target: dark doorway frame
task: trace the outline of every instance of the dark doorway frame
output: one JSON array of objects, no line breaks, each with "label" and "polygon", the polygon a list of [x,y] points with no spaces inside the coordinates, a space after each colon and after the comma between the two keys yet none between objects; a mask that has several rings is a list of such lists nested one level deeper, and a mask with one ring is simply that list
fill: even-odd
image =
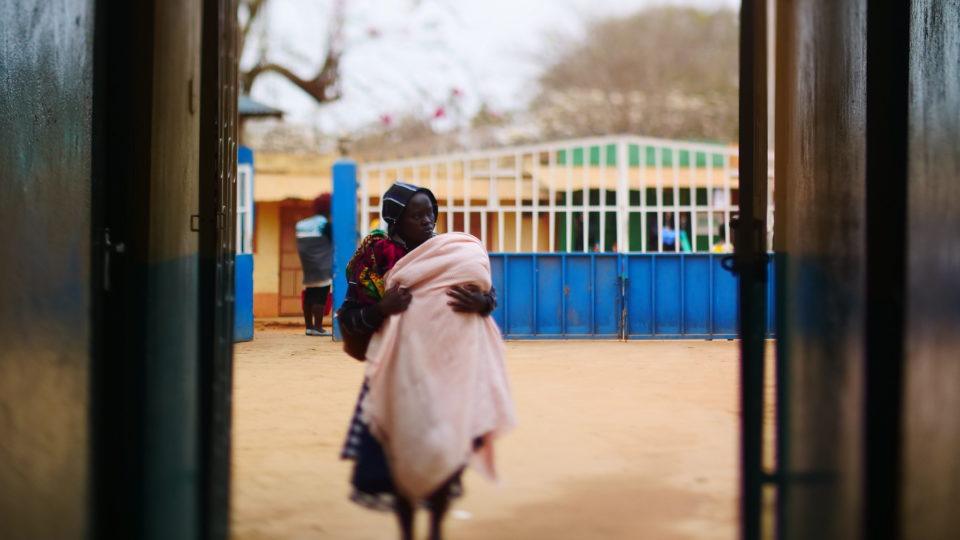
[{"label": "dark doorway frame", "polygon": [[199,241],[200,281],[199,294],[200,394],[201,463],[203,476],[200,505],[203,537],[209,539],[226,539],[229,533],[231,429],[232,413],[234,301],[234,278],[238,137],[238,29],[236,0],[204,0],[201,49],[200,114],[200,176]]},{"label": "dark doorway frame", "polygon": [[866,251],[865,392],[863,408],[864,427],[862,499],[863,503],[862,534],[865,539],[901,538],[901,473],[904,371],[908,215],[909,111],[911,2],[871,2],[867,4],[866,149]]},{"label": "dark doorway frame", "polygon": [[[862,331],[863,356],[854,358],[837,357],[837,362],[848,362],[862,370],[864,392],[856,415],[863,420],[862,449],[855,466],[858,470],[859,535],[864,538],[901,538],[904,533],[903,499],[903,415],[907,257],[910,113],[910,66],[912,2],[869,2],[856,9],[866,17],[862,28],[866,35],[865,96],[865,175],[849,181],[865,183],[864,247],[865,251],[864,296],[866,300]],[[742,407],[741,462],[741,536],[747,539],[761,538],[762,488],[767,483],[778,487],[775,521],[777,538],[790,536],[784,521],[788,483],[799,481],[801,474],[780,463],[790,445],[786,439],[786,379],[785,358],[780,345],[789,338],[790,326],[783,323],[784,313],[778,312],[777,405],[777,463],[775,471],[762,470],[763,431],[764,347],[757,331],[764,322],[757,314],[766,301],[758,284],[767,280],[757,264],[763,254],[757,240],[765,229],[757,227],[763,218],[749,202],[766,198],[765,190],[757,189],[766,178],[766,50],[760,36],[766,36],[766,1],[746,0],[741,6],[740,183],[743,195],[737,224],[735,266],[741,281],[741,403]],[[787,310],[783,281],[778,276],[777,310]],[[802,227],[803,223],[790,223],[788,227]]]},{"label": "dark doorway frame", "polygon": [[767,164],[768,160],[767,117],[767,0],[746,0],[741,4],[740,19],[739,173],[739,214],[731,224],[734,234],[733,268],[739,275],[739,332],[740,336],[741,428],[740,460],[741,478],[741,537],[748,540],[758,540],[761,536],[762,490],[765,478],[762,467],[764,367],[767,301]]},{"label": "dark doorway frame", "polygon": [[[152,208],[149,186],[143,182],[155,157],[150,151],[155,7],[160,0],[142,3],[102,0],[96,3],[93,123],[92,315],[94,319],[93,356],[92,537],[145,537],[144,514],[152,494],[146,475],[148,449],[143,434],[147,413],[141,393],[149,382],[137,358],[144,353],[146,329],[136,315],[144,309],[143,276],[149,263],[146,250]],[[864,538],[893,538],[901,536],[901,475],[907,210],[911,4],[870,3],[866,13],[867,50],[866,171],[867,316],[864,335],[866,390],[861,410],[866,428],[861,492]],[[199,212],[195,217],[200,240],[198,318],[200,479],[196,503],[201,520],[200,536],[225,539],[228,533],[232,364],[234,215],[237,139],[237,81],[236,0],[204,0],[201,45]],[[740,197],[732,268],[740,275],[742,537],[759,539],[763,484],[783,481],[787,471],[765,473],[762,468],[763,400],[767,275],[766,230],[767,122],[767,0],[748,0],[741,5],[740,68]]]},{"label": "dark doorway frame", "polygon": [[[156,448],[150,448],[144,435],[151,419],[143,396],[150,383],[143,359],[148,351],[143,313],[149,308],[145,282],[151,270],[149,256],[151,212],[170,210],[151,206],[149,180],[153,155],[151,143],[152,129],[156,7],[161,0],[138,2],[99,0],[95,6],[93,120],[93,215],[91,233],[92,361],[91,538],[153,538],[162,533],[151,529],[147,511],[156,501],[156,479],[170,471],[157,471]],[[202,538],[225,539],[228,535],[233,323],[233,278],[237,137],[237,0],[202,0],[199,95],[196,101],[200,119],[199,147],[198,214],[191,218],[190,228],[199,235],[198,259],[197,378],[199,466],[196,498],[189,503],[199,521],[196,528]]]},{"label": "dark doorway frame", "polygon": [[[91,295],[94,304],[93,317],[91,397],[92,401],[92,512],[91,537],[120,538],[142,534],[145,501],[143,495],[146,445],[140,427],[144,414],[143,388],[146,383],[144,365],[130,360],[144,355],[145,329],[136,313],[142,312],[147,297],[143,285],[137,286],[145,274],[147,237],[150,211],[148,182],[130,179],[148,178],[150,167],[152,82],[154,41],[152,3],[133,3],[111,0],[101,0],[95,5],[93,127],[93,209]],[[129,141],[138,141],[125,152],[114,151],[129,146]]]}]

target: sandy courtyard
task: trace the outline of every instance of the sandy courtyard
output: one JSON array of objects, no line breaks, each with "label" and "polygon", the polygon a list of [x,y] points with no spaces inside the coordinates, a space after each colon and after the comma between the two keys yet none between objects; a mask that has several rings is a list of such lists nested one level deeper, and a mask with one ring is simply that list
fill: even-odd
[{"label": "sandy courtyard", "polygon": [[[737,344],[725,341],[595,342],[508,342],[508,365],[520,425],[496,447],[501,484],[493,486],[472,472],[463,477],[467,494],[457,502],[445,528],[449,539],[733,539],[736,535],[737,431]],[[338,454],[362,377],[362,364],[348,358],[336,344],[289,329],[258,330],[254,341],[236,346],[235,365],[232,528],[235,539],[397,539],[393,516],[362,509],[347,500],[351,462],[339,461]],[[418,536],[426,535],[425,521],[419,521]]]}]

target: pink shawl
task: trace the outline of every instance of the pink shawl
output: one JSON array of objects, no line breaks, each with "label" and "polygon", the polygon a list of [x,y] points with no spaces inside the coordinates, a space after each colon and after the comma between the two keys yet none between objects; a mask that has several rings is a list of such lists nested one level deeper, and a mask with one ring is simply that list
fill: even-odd
[{"label": "pink shawl", "polygon": [[[402,258],[385,277],[387,290],[397,284],[409,288],[413,299],[404,313],[390,317],[372,338],[367,353],[367,374],[370,390],[363,405],[363,414],[374,435],[383,445],[396,487],[409,498],[420,499],[429,495],[469,462],[480,472],[493,479],[493,438],[514,426],[515,420],[504,364],[505,349],[498,329],[491,317],[454,312],[447,303],[451,298],[445,293],[452,285],[473,283],[487,291],[491,286],[490,259],[480,241],[469,234],[451,232],[432,238]],[[484,444],[474,453],[473,440],[482,436]]]}]

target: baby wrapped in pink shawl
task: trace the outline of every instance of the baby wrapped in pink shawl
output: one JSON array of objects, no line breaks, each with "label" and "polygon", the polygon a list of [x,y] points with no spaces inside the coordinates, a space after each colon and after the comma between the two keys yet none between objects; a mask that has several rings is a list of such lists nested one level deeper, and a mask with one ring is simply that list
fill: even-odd
[{"label": "baby wrapped in pink shawl", "polygon": [[[484,290],[492,288],[489,258],[480,241],[472,235],[453,232],[436,236],[407,254],[385,277],[387,290],[397,284],[410,290],[412,299],[406,312],[390,317],[372,338],[367,353],[367,374],[370,390],[362,406],[364,418],[384,449],[396,487],[406,496],[415,499],[426,498],[469,462],[489,479],[495,478],[493,463],[493,439],[515,425],[515,417],[504,365],[505,348],[498,328],[492,318],[472,313],[457,313],[446,303],[451,299],[446,293],[454,285],[472,283]],[[473,440],[482,436],[484,444],[474,452]]]}]

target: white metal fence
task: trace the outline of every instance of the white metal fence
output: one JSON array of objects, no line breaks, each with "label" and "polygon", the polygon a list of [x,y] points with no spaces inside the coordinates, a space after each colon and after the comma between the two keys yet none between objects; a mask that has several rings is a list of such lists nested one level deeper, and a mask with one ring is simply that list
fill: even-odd
[{"label": "white metal fence", "polygon": [[[730,216],[736,212],[738,189],[738,156],[737,147],[630,136],[610,136],[364,164],[360,168],[359,196],[360,224],[363,235],[379,224],[380,196],[397,178],[432,189],[439,203],[438,231],[462,231],[477,235],[491,252],[724,252],[731,250]],[[768,176],[768,247],[772,247],[773,213],[773,164],[771,158]]]}]

